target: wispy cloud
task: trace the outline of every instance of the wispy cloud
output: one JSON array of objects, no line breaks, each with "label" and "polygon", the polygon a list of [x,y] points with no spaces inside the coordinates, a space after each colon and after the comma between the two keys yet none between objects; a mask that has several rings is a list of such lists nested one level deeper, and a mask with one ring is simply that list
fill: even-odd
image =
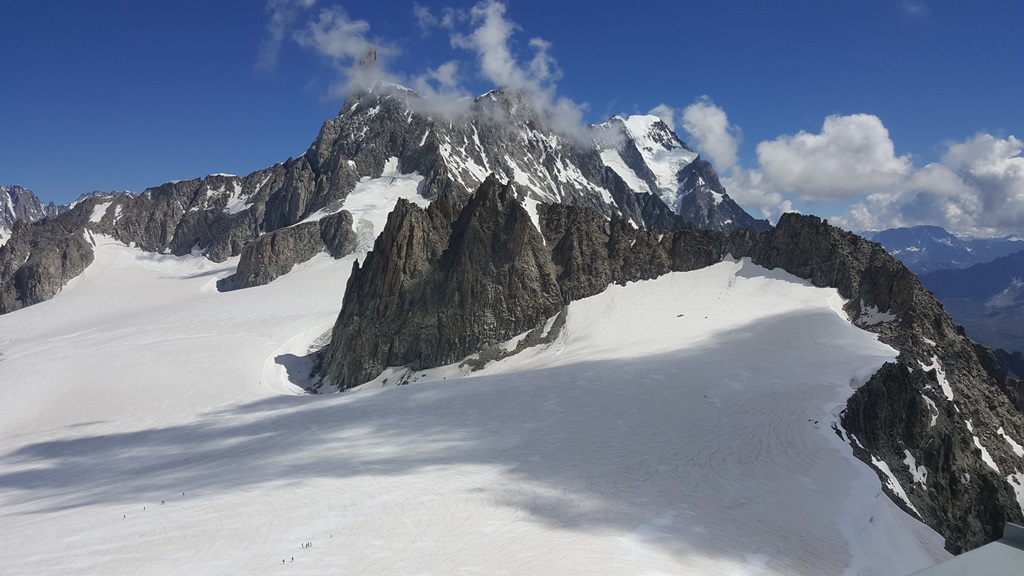
[{"label": "wispy cloud", "polygon": [[470,12],[471,31],[467,33],[454,32],[451,36],[452,46],[469,50],[475,54],[480,74],[498,87],[524,94],[552,128],[562,133],[582,139],[588,137],[583,122],[584,106],[557,95],[556,83],[562,74],[554,58],[550,55],[551,43],[541,38],[530,38],[529,46],[534,52],[532,59],[525,65],[521,64],[510,48],[512,36],[521,29],[517,24],[506,17],[507,5],[495,0],[487,0],[474,5]]},{"label": "wispy cloud", "polygon": [[331,7],[321,11],[317,19],[310,22],[304,27],[294,32],[293,38],[301,46],[312,49],[316,52],[340,64],[356,61],[367,53],[368,49],[374,45],[367,37],[370,27],[369,23],[363,20],[352,20],[341,7]]},{"label": "wispy cloud", "polygon": [[[523,32],[522,28],[507,16],[507,5],[497,0],[482,0],[467,10],[445,7],[438,11],[415,3],[410,14],[424,35],[438,29],[446,31],[455,57],[435,67],[413,74],[400,73],[389,69],[389,59],[398,53],[398,48],[385,40],[371,36],[371,26],[367,21],[351,18],[341,6],[324,7],[315,17],[307,17],[302,25],[296,25],[301,9],[311,7],[316,0],[270,0],[267,6],[270,17],[266,47],[261,53],[261,61],[271,62],[270,55],[275,55],[286,37],[327,59],[337,71],[338,78],[330,90],[333,95],[342,96],[358,88],[366,88],[380,81],[409,86],[424,96],[425,102],[418,103],[427,110],[454,115],[465,110],[469,93],[465,83],[475,76],[527,99],[534,109],[550,127],[564,134],[580,138],[588,136],[582,121],[585,107],[557,94],[557,83],[563,75],[553,54],[554,44],[542,38],[530,38],[526,44],[530,54],[524,58],[513,49],[515,37]],[[378,56],[377,66],[370,68],[358,66],[359,59],[371,48],[375,48]],[[474,57],[467,63],[457,56],[467,51]]]},{"label": "wispy cloud", "polygon": [[282,42],[288,34],[300,14],[314,5],[317,0],[268,0],[265,9],[269,16],[267,24],[267,35],[261,43],[257,63],[257,69],[270,71],[276,68]]},{"label": "wispy cloud", "polygon": [[919,18],[928,16],[930,12],[925,2],[918,0],[903,0],[900,4],[901,9],[907,14],[913,17],[917,17]]},{"label": "wispy cloud", "polygon": [[468,18],[468,14],[465,10],[461,10],[450,7],[445,7],[440,10],[439,14],[436,14],[427,7],[416,3],[413,7],[413,12],[420,30],[426,35],[436,28],[447,30],[454,30],[457,22],[465,22]]}]

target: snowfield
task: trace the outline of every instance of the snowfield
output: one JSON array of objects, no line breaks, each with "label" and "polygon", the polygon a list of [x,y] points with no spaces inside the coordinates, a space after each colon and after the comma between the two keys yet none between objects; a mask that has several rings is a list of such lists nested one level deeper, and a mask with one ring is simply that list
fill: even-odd
[{"label": "snowfield", "polygon": [[234,263],[146,254],[101,238],[94,264],[53,300],[0,317],[0,572],[7,574],[721,574],[905,574],[947,558],[938,535],[894,505],[882,492],[878,478],[829,427],[853,387],[896,353],[844,319],[837,293],[741,260],[611,289],[569,307],[565,328],[555,341],[463,376],[457,365],[415,374],[415,383],[325,396],[299,394],[306,352],[336,318],[352,259],[316,258],[266,286],[218,294],[215,281],[234,272]]}]

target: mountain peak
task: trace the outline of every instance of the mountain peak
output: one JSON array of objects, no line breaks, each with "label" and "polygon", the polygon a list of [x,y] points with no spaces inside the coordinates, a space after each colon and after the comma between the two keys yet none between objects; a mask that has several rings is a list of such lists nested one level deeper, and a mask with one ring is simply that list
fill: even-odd
[{"label": "mountain peak", "polygon": [[361,68],[374,69],[378,68],[376,46],[371,45],[363,56],[359,60],[357,65]]},{"label": "mountain peak", "polygon": [[56,216],[66,210],[68,206],[56,205],[52,202],[44,205],[32,191],[19,185],[0,186],[0,246],[6,243],[13,231],[16,222],[30,223],[46,218]]}]

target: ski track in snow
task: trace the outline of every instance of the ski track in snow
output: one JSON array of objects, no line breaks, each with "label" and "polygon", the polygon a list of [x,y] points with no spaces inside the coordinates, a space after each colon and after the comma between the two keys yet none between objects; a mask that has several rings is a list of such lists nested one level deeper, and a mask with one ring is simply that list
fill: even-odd
[{"label": "ski track in snow", "polygon": [[417,384],[324,396],[299,395],[288,379],[311,342],[333,325],[352,260],[318,256],[267,286],[218,294],[215,281],[234,272],[235,259],[218,265],[201,258],[149,255],[99,237],[96,262],[53,300],[0,317],[0,563],[5,574],[449,574],[685,573],[700,574],[904,574],[946,558],[939,536],[898,509],[882,492],[878,478],[830,429],[831,412],[894,351],[839,316],[837,294],[741,260],[610,289],[571,306],[559,339],[458,379],[453,369],[426,371]]}]

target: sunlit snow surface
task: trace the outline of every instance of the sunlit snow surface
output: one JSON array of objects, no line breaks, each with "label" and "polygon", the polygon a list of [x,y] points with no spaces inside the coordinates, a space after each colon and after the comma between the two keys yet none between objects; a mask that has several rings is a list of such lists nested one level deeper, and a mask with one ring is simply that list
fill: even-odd
[{"label": "sunlit snow surface", "polygon": [[374,241],[386,224],[389,213],[393,210],[397,200],[403,198],[425,208],[430,202],[419,194],[419,187],[424,178],[417,173],[401,174],[398,169],[398,157],[391,157],[386,162],[381,176],[376,178],[364,177],[359,181],[340,207],[321,209],[306,217],[302,222],[317,221],[343,209],[349,211],[353,217],[353,226],[357,234],[358,250],[365,251],[372,249]]},{"label": "sunlit snow surface", "polygon": [[611,289],[570,306],[566,328],[554,343],[489,366],[469,377],[428,382],[430,374],[455,376],[456,369],[437,369],[415,384],[327,396],[296,395],[285,370],[334,322],[352,259],[316,258],[266,286],[218,294],[214,283],[233,272],[233,261],[217,265],[197,257],[154,256],[108,242],[98,248],[96,262],[53,300],[0,318],[0,570],[5,574],[774,574],[905,574],[945,558],[940,537],[898,509],[882,494],[877,476],[829,428],[833,413],[861,380],[895,353],[841,317],[837,293],[740,261]]}]

